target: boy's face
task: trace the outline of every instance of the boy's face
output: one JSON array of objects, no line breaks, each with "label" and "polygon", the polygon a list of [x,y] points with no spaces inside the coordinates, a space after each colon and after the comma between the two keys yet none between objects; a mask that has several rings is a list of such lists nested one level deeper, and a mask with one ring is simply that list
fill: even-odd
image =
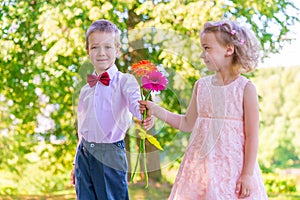
[{"label": "boy's face", "polygon": [[92,33],[88,36],[88,40],[89,44],[88,49],[87,49],[89,57],[98,75],[102,73],[109,68],[114,64],[119,51],[116,47],[114,34],[110,33],[96,31]]}]

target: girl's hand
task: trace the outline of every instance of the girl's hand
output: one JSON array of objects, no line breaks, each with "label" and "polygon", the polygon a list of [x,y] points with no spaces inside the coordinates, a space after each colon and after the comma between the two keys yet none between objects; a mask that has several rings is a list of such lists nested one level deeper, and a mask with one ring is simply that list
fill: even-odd
[{"label": "girl's hand", "polygon": [[72,169],[71,174],[70,181],[73,186],[75,186],[75,164]]},{"label": "girl's hand", "polygon": [[251,175],[241,175],[237,182],[236,187],[236,192],[238,196],[238,198],[246,198],[250,196],[252,189],[251,184],[252,186],[251,181]]},{"label": "girl's hand", "polygon": [[139,108],[140,106],[140,113],[143,114],[146,109],[147,111],[147,116],[151,116],[153,114],[152,111],[153,113],[152,109],[155,105],[156,104],[151,101],[145,101],[139,100],[141,101],[138,101],[140,105]]}]

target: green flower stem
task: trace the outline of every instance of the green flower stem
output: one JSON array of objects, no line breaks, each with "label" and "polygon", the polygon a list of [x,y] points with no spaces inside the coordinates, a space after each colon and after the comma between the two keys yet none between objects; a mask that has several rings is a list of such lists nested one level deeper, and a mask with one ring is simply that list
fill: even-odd
[{"label": "green flower stem", "polygon": [[143,88],[141,86],[140,90],[141,100],[144,100],[143,95]]},{"label": "green flower stem", "polygon": [[[140,143],[139,150],[136,162],[134,169],[134,171],[131,178],[131,181],[132,183],[137,169],[138,163],[140,159],[140,155],[143,154],[143,161],[144,171],[145,179],[146,183],[145,188],[148,188],[148,177],[146,161],[146,154],[145,139],[147,138],[141,138]],[[147,115],[147,111],[145,110],[142,117],[142,122],[146,119]],[[151,90],[149,90],[146,95],[145,98],[145,100],[148,100],[150,96],[151,92]],[[141,98],[143,101],[142,89],[141,87]]]},{"label": "green flower stem", "polygon": [[[144,169],[145,179],[146,183],[145,188],[148,188],[148,175],[146,161],[146,150],[145,143],[146,145],[145,139],[142,139],[141,141],[143,153],[143,159]],[[149,99],[151,92],[151,90],[149,90],[146,95],[145,97],[145,101],[147,101]],[[143,122],[146,119],[147,115],[147,111],[146,109],[143,113]]]},{"label": "green flower stem", "polygon": [[146,150],[145,145],[145,139],[141,139],[140,141],[140,145],[138,154],[134,170],[133,174],[131,178],[131,182],[133,182],[133,181],[137,168],[141,153],[143,153],[143,160],[144,172],[146,183],[145,188],[148,188],[148,176],[146,162],[146,153],[145,148]]},{"label": "green flower stem", "polygon": [[[147,101],[149,99],[151,92],[151,90],[149,90],[146,95],[145,97],[145,101]],[[147,115],[147,111],[146,109],[143,113],[142,121],[143,119],[143,122],[145,118],[146,120]]]},{"label": "green flower stem", "polygon": [[146,154],[145,139],[142,139],[141,142],[143,149],[142,147],[143,151],[143,157],[144,171],[145,179],[146,183],[145,188],[148,188],[148,175],[147,171],[146,158]]},{"label": "green flower stem", "polygon": [[132,183],[137,169],[137,168],[141,153],[141,149],[142,151],[141,147],[141,143],[140,142],[140,146],[137,158],[135,166],[134,171],[131,177],[131,181]]}]

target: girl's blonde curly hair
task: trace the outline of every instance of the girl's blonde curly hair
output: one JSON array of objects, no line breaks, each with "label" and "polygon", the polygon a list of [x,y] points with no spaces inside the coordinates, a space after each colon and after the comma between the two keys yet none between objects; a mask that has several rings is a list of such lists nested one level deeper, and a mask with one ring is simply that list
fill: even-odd
[{"label": "girl's blonde curly hair", "polygon": [[257,67],[259,61],[260,55],[260,44],[258,40],[253,31],[239,25],[235,22],[228,20],[224,20],[219,22],[206,22],[204,25],[204,29],[200,32],[200,36],[205,33],[214,33],[218,42],[223,45],[234,44],[234,51],[233,64],[241,73],[245,73],[249,72],[253,70]]}]

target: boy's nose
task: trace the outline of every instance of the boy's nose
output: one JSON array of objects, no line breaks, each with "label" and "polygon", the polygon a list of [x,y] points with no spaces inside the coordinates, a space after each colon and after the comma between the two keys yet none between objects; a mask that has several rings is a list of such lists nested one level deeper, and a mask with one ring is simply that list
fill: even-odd
[{"label": "boy's nose", "polygon": [[99,56],[100,55],[104,55],[105,53],[105,52],[104,48],[99,48],[98,51]]}]

